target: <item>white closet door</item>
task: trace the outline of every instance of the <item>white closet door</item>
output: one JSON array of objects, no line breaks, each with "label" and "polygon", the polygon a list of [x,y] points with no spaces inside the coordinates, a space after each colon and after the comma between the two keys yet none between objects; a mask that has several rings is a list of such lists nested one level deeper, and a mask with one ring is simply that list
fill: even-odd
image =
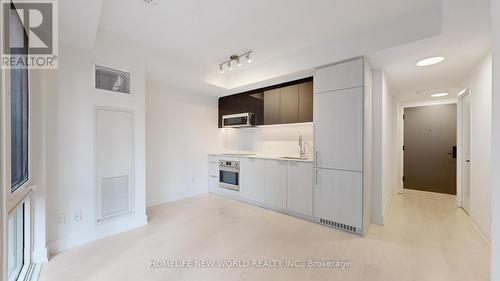
[{"label": "white closet door", "polygon": [[316,166],[322,168],[358,171],[362,171],[363,155],[363,87],[351,89],[315,94],[314,99],[314,122],[315,130]]},{"label": "white closet door", "polygon": [[120,215],[131,213],[133,210],[133,191],[134,181],[133,170],[134,148],[134,116],[133,112],[118,109],[98,108],[96,111],[96,164],[97,186],[97,221],[101,222],[106,219]]}]

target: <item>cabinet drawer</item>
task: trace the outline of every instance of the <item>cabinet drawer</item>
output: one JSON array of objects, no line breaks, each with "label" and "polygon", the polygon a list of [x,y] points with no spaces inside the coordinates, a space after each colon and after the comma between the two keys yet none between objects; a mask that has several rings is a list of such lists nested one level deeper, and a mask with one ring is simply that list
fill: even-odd
[{"label": "cabinet drawer", "polygon": [[214,176],[218,178],[219,176],[219,167],[218,163],[209,163],[208,166],[208,175],[210,176]]},{"label": "cabinet drawer", "polygon": [[211,163],[217,163],[218,165],[219,157],[214,155],[213,155],[209,155],[208,158],[208,162]]}]

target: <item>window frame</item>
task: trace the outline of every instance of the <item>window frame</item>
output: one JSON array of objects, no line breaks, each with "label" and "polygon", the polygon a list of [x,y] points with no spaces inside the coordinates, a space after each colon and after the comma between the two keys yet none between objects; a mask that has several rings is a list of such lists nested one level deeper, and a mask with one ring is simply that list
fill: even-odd
[{"label": "window frame", "polygon": [[5,166],[5,171],[4,186],[8,188],[7,195],[7,212],[9,213],[20,204],[31,190],[32,176],[32,122],[33,124],[32,116],[31,93],[31,70],[28,68],[28,179],[12,193],[11,188],[11,115],[11,85],[10,81],[11,75],[10,69],[5,71],[5,83],[7,94],[5,97],[4,109],[5,115],[4,153],[4,158],[7,159]]},{"label": "window frame", "polygon": [[[1,216],[0,221],[1,225],[0,238],[0,280],[7,280],[8,260],[7,254],[8,228],[8,220],[13,214],[15,209],[21,204],[25,204],[24,231],[24,262],[18,280],[24,280],[32,275],[33,267],[33,247],[34,243],[33,226],[32,190],[33,190],[32,182],[33,160],[32,156],[33,144],[32,140],[33,136],[32,93],[32,75],[30,67],[27,69],[28,93],[28,179],[12,193],[11,172],[11,76],[11,70],[5,68],[0,70],[0,88],[2,95],[0,95],[0,152],[2,167],[0,170],[0,183],[1,187],[0,194],[0,212]],[[0,23],[0,34],[3,38],[5,29],[2,20]],[[0,11],[3,15],[5,5],[0,5]],[[1,44],[0,49],[3,53],[4,46]]]},{"label": "window frame", "polygon": [[28,171],[27,180],[13,192],[11,190],[11,174],[12,170],[11,163],[11,69],[5,69],[4,73],[5,82],[4,84],[6,93],[4,103],[4,136],[4,140],[3,144],[4,148],[4,159],[6,159],[5,168],[4,186],[9,188],[8,189],[6,201],[7,212],[8,214],[20,204],[31,190],[32,168],[32,129],[33,125],[32,114],[31,95],[32,91],[31,86],[32,83],[31,78],[31,70],[28,66],[27,73],[27,78],[28,84],[27,88],[28,94],[28,159]]},{"label": "window frame", "polygon": [[[23,252],[23,264],[20,272],[16,280],[19,281],[26,280],[26,278],[30,273],[32,269],[33,265],[32,261],[33,245],[33,224],[32,220],[33,216],[32,207],[32,202],[31,191],[18,205],[16,208],[24,204],[24,217],[23,221],[24,225],[23,238],[24,245]],[[7,217],[7,222],[14,214],[15,209],[9,213]],[[8,230],[6,236],[6,241],[8,241]],[[7,246],[6,244],[6,252],[8,252]],[[6,280],[10,281],[6,275]],[[8,275],[8,271],[4,274]]]}]

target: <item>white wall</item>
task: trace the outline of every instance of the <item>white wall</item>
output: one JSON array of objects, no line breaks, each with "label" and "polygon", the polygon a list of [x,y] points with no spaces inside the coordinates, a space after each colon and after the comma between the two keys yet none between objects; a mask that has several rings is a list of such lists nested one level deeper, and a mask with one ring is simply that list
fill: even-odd
[{"label": "white wall", "polygon": [[492,259],[491,264],[496,266],[492,266],[492,276],[491,280],[496,281],[500,280],[500,252],[500,168],[500,0],[493,0],[491,9],[492,13],[492,20],[493,24],[492,28],[493,36],[493,78],[493,102],[492,135],[492,167],[491,171],[492,177],[491,187],[492,191],[492,224],[491,228],[492,246]]},{"label": "white wall", "polygon": [[248,152],[279,157],[284,156],[299,156],[299,137],[301,134],[306,146],[306,154],[312,156],[314,150],[313,145],[313,123],[306,123],[304,124],[279,125],[273,126],[265,126],[254,128],[248,128],[236,129],[228,128],[220,129],[222,133],[222,152]]},{"label": "white wall", "polygon": [[379,224],[383,224],[385,215],[392,195],[396,187],[398,174],[397,163],[395,155],[395,147],[398,147],[396,136],[397,132],[396,121],[398,115],[397,110],[397,101],[394,99],[389,91],[386,79],[383,70],[377,69],[373,71],[373,170],[372,209],[372,222]]},{"label": "white wall", "polygon": [[[145,70],[142,57],[143,50],[130,42],[106,33],[99,33],[94,47],[90,50],[64,44],[60,44],[59,53],[59,69],[48,74],[47,107],[47,196],[47,214],[49,251],[53,253],[82,244],[147,223],[145,211]],[[95,106],[106,106],[133,110],[135,114],[135,187],[135,211],[133,215],[96,225],[96,216],[95,143]],[[95,63],[131,72],[131,95],[125,95],[96,90],[93,87],[93,70]],[[82,221],[73,221],[73,212],[81,210]],[[56,214],[65,214],[65,223],[57,223]]]},{"label": "white wall", "polygon": [[208,173],[207,154],[219,150],[221,141],[220,136],[221,132],[218,128],[218,102],[217,98],[190,92],[153,81],[147,81],[146,114],[147,147],[146,151],[147,165],[147,205],[151,206],[202,193],[208,192]]},{"label": "white wall", "polygon": [[471,129],[470,152],[471,163],[470,174],[470,187],[471,191],[470,198],[471,204],[470,208],[471,216],[476,226],[479,230],[488,240],[490,239],[491,201],[491,135],[492,113],[491,109],[492,101],[492,57],[489,55],[478,63],[477,67],[468,75],[464,86],[471,88]]}]

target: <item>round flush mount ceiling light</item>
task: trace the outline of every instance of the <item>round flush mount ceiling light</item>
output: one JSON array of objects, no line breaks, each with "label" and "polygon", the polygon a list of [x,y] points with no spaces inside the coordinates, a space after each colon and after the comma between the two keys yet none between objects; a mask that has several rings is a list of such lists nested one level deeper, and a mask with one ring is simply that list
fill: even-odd
[{"label": "round flush mount ceiling light", "polygon": [[160,0],[143,0],[146,4],[151,5],[158,5]]},{"label": "round flush mount ceiling light", "polygon": [[431,94],[430,96],[435,98],[436,97],[442,97],[450,95],[447,93],[437,93],[435,94]]},{"label": "round flush mount ceiling light", "polygon": [[429,66],[437,64],[444,61],[445,59],[445,58],[441,56],[436,56],[438,57],[432,57],[421,60],[419,62],[418,61],[416,65],[420,67],[427,66]]}]

